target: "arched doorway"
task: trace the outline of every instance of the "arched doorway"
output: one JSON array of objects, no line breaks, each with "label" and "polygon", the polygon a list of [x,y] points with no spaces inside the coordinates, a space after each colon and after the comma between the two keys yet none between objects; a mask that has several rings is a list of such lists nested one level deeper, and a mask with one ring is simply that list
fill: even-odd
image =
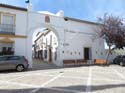
[{"label": "arched doorway", "polygon": [[[43,47],[46,48],[47,49],[44,49],[37,51],[37,55],[40,59],[41,57],[41,60],[47,60],[45,61],[56,63],[54,61],[58,60],[57,59],[57,53],[59,46],[59,37],[57,32],[55,28],[45,25],[36,27],[33,29],[28,33],[27,42],[27,49],[26,47],[27,51],[27,57],[29,61],[30,62],[29,67],[32,68],[32,55],[33,57],[32,50],[32,45],[33,47],[32,41],[34,32],[38,31],[36,30],[41,30],[42,28],[43,31],[39,31],[41,32],[39,33],[43,33],[47,36],[44,35],[45,39],[43,39],[47,42],[48,41],[50,42],[50,44],[47,44],[46,47],[43,46],[42,49]],[[54,41],[52,36],[51,34],[53,34],[56,36],[57,40],[57,46],[55,47],[52,46],[52,42],[53,44],[52,39]],[[47,34],[48,32],[45,32],[44,31],[45,30],[48,30],[50,34],[48,35],[47,35]],[[47,39],[48,36],[49,36],[49,40],[48,40]]]}]

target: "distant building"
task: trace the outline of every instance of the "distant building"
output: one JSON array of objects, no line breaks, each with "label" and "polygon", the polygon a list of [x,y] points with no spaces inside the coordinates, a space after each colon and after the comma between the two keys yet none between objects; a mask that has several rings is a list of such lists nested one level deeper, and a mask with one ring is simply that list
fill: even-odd
[{"label": "distant building", "polygon": [[37,34],[37,39],[35,41],[34,56],[36,58],[38,58],[44,61],[48,61],[51,62],[56,60],[56,58],[57,54],[56,56],[57,52],[56,54],[58,46],[58,41],[56,36],[52,31],[48,30],[44,31],[46,32],[37,32],[40,34]]}]

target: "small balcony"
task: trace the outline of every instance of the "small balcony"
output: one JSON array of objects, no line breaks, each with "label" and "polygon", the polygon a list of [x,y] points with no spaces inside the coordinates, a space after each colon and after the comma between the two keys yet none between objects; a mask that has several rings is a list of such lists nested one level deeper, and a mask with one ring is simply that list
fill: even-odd
[{"label": "small balcony", "polygon": [[15,25],[5,24],[0,24],[0,34],[8,34],[15,35]]}]

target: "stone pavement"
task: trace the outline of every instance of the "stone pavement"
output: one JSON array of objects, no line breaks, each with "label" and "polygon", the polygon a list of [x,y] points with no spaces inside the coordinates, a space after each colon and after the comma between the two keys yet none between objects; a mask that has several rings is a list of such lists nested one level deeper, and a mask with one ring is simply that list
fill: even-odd
[{"label": "stone pavement", "polygon": [[[57,67],[51,64],[51,65],[46,63],[40,63],[41,65],[41,67],[39,64],[39,69],[35,69],[38,67],[34,67],[34,70],[27,71],[23,72],[16,72],[12,71],[8,72],[1,72],[0,75],[0,93],[125,93],[125,67],[121,67],[117,65],[105,66],[106,67],[100,66],[81,66],[77,67],[61,68]],[[52,67],[48,67],[46,66],[51,66],[52,65]],[[43,64],[43,68],[42,65],[42,64]]]}]

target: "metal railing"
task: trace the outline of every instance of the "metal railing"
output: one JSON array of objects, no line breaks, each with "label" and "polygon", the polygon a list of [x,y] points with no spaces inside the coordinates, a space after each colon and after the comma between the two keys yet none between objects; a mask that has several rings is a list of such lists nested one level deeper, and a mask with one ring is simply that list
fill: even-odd
[{"label": "metal railing", "polygon": [[15,34],[15,25],[7,24],[0,24],[0,33],[3,34]]}]

